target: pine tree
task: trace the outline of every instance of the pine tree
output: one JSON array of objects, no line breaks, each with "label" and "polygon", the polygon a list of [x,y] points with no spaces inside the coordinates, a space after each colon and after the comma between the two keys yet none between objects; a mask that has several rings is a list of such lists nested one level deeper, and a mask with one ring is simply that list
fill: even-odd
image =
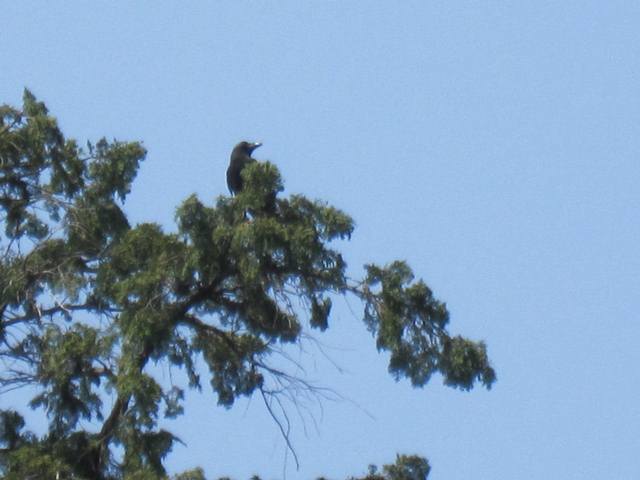
[{"label": "pine tree", "polygon": [[[304,332],[328,329],[333,298],[349,295],[362,301],[364,325],[375,335],[378,349],[389,353],[389,372],[396,378],[407,377],[417,388],[424,385],[438,371],[447,385],[469,390],[477,381],[488,387],[496,380],[483,343],[447,334],[448,311],[422,280],[416,280],[408,264],[396,261],[384,266],[366,265],[364,279],[349,279],[345,261],[331,241],[349,238],[355,226],[347,214],[321,201],[310,200],[301,195],[284,196],[282,180],[276,167],[268,162],[251,164],[242,172],[245,188],[236,197],[220,196],[212,206],[191,195],[176,210],[177,233],[166,233],[159,224],[130,224],[122,207],[146,153],[141,143],[100,140],[83,148],[65,137],[43,103],[25,89],[22,109],[0,106],[0,216],[2,220],[0,278],[0,356],[5,367],[0,373],[0,392],[27,386],[37,391],[29,406],[47,413],[49,431],[39,436],[30,432],[20,414],[12,408],[0,411],[0,472],[6,479],[166,479],[163,461],[177,438],[157,425],[161,418],[183,415],[183,389],[161,384],[150,371],[150,362],[178,366],[187,374],[189,387],[198,389],[208,379],[218,403],[229,408],[239,396],[261,395],[267,400],[278,394],[273,383],[297,388],[308,384],[271,363],[274,350],[300,341]],[[430,466],[421,457],[399,456],[395,465],[384,466],[382,479],[426,478]],[[198,468],[175,478],[205,478]],[[277,193],[276,208],[265,208]]]}]

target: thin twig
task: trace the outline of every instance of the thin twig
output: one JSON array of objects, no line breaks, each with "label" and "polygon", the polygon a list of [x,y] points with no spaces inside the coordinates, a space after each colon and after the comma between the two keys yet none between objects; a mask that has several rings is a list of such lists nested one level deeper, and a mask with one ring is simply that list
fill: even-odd
[{"label": "thin twig", "polygon": [[284,428],[281,421],[275,414],[269,402],[266,397],[268,394],[261,386],[260,389],[261,395],[268,412],[276,424],[279,429],[282,436],[286,444],[287,448],[293,455],[296,466],[296,470],[299,470],[299,466],[300,466],[297,454],[291,442],[289,437],[290,433],[290,423],[282,406],[277,397],[274,396],[285,416],[286,423],[287,425],[287,429]]}]

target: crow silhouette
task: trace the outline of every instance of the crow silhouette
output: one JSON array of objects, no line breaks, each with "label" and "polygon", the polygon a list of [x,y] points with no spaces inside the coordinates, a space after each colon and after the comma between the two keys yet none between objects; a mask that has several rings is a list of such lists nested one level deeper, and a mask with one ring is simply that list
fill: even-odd
[{"label": "crow silhouette", "polygon": [[227,177],[227,184],[230,192],[234,195],[240,192],[243,187],[243,182],[241,173],[245,166],[257,160],[251,157],[251,155],[254,150],[262,145],[261,143],[253,143],[242,141],[235,146],[230,157],[230,163],[226,173]]}]

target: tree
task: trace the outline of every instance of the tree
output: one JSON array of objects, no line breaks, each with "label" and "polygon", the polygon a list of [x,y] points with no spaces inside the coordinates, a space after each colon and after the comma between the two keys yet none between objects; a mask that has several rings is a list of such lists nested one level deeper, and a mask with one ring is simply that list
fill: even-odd
[{"label": "tree", "polygon": [[427,478],[431,468],[427,460],[421,457],[413,455],[397,455],[395,464],[383,465],[382,474],[378,474],[378,468],[374,465],[370,465],[368,474],[364,477],[360,479],[353,478],[350,480],[424,480]]},{"label": "tree", "polygon": [[[212,206],[191,195],[176,209],[177,233],[165,233],[157,223],[130,224],[122,207],[146,151],[140,143],[101,140],[82,149],[75,140],[65,138],[43,103],[25,89],[22,110],[5,105],[0,108],[0,214],[2,219],[0,279],[0,355],[6,368],[0,373],[1,392],[30,385],[36,392],[29,406],[47,413],[48,431],[40,437],[27,430],[23,416],[11,409],[0,411],[0,469],[5,478],[146,479],[166,478],[163,461],[177,438],[157,425],[160,418],[183,415],[183,391],[178,385],[164,385],[150,372],[150,361],[183,368],[190,388],[200,389],[204,377],[208,380],[220,406],[231,407],[238,396],[261,395],[269,409],[280,395],[315,388],[270,361],[274,352],[300,340],[308,329],[327,330],[333,297],[352,295],[363,302],[364,323],[374,336],[379,350],[389,352],[389,372],[396,378],[407,377],[414,386],[423,386],[438,371],[447,385],[469,390],[477,381],[489,388],[496,378],[482,343],[447,334],[448,311],[422,280],[415,281],[410,266],[398,260],[385,266],[367,265],[364,279],[349,279],[342,254],[329,246],[333,240],[349,238],[354,228],[351,217],[332,206],[297,195],[278,198],[275,211],[265,207],[284,186],[275,165],[255,162],[243,170],[244,189],[235,197],[219,196]],[[385,479],[426,477],[429,468],[424,458],[400,456],[395,466],[384,467]],[[195,469],[177,478],[203,478],[202,470]],[[299,300],[305,308],[292,307]]]}]

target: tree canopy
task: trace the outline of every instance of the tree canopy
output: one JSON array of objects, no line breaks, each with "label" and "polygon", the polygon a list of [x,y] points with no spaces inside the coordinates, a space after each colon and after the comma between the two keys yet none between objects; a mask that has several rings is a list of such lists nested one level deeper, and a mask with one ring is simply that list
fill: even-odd
[{"label": "tree canopy", "polygon": [[[272,362],[274,351],[301,340],[307,331],[329,329],[332,301],[347,294],[361,300],[364,325],[374,335],[378,349],[389,353],[389,371],[396,379],[407,378],[416,388],[425,385],[435,372],[441,374],[446,385],[468,390],[478,382],[488,387],[496,380],[483,343],[448,334],[448,309],[402,260],[384,265],[366,265],[364,279],[350,279],[344,258],[331,242],[351,237],[355,224],[347,214],[327,203],[300,195],[283,196],[283,183],[278,169],[269,162],[254,162],[242,171],[244,187],[235,197],[219,196],[211,206],[191,195],[176,210],[177,232],[168,234],[158,223],[129,224],[123,205],[146,153],[141,143],[101,139],[81,147],[76,140],[65,137],[43,103],[25,89],[22,108],[0,106],[0,215],[2,220],[0,278],[0,392],[27,386],[36,392],[28,405],[45,413],[49,423],[45,435],[34,435],[17,409],[0,410],[0,471],[5,478],[144,479],[168,478],[162,462],[178,438],[158,426],[159,420],[183,415],[184,388],[199,389],[207,381],[220,406],[231,407],[238,396],[262,395],[266,405],[283,392],[307,386],[305,381]],[[399,456],[395,464],[371,470],[367,479],[425,479],[430,467],[422,457]],[[185,371],[189,386],[166,385],[153,376],[149,362],[172,365]],[[185,479],[205,478],[199,469],[175,477]],[[276,192],[276,209],[267,207]]]}]

